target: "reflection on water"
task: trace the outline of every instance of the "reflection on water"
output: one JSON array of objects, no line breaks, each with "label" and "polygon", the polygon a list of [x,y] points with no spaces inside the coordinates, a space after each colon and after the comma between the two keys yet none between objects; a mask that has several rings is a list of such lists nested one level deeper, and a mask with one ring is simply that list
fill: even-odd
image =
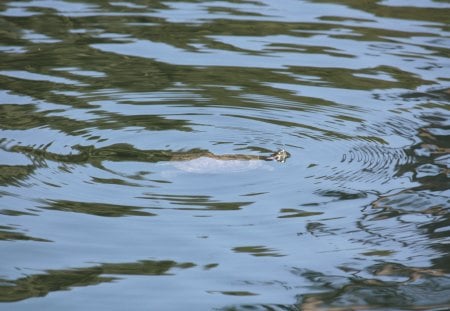
[{"label": "reflection on water", "polygon": [[[188,307],[198,310],[343,310],[390,309],[441,310],[450,308],[449,233],[450,120],[448,2],[435,0],[419,1],[390,0],[382,1],[319,0],[311,1],[99,1],[35,0],[31,1],[4,1],[0,6],[0,249],[0,307],[9,309],[177,310]],[[291,156],[285,163],[263,160],[277,150],[287,149]]]},{"label": "reflection on water", "polygon": [[[73,287],[96,285],[103,282],[110,282],[118,279],[120,275],[167,275],[172,268],[190,268],[196,265],[192,263],[185,263],[179,264],[172,261],[150,261],[146,260],[135,263],[103,264],[98,266],[68,270],[61,270],[49,271],[45,274],[37,274],[18,279],[13,282],[7,280],[6,286],[2,286],[1,300],[10,302],[22,300],[27,298],[44,296],[53,291],[68,290]],[[105,274],[110,275],[114,275],[117,277],[103,277]]]}]

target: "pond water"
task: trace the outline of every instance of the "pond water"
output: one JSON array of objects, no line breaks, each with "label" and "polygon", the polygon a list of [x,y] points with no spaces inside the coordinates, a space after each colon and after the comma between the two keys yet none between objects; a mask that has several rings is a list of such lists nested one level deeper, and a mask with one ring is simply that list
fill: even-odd
[{"label": "pond water", "polygon": [[[154,0],[96,1],[68,0],[1,1],[0,12],[0,310],[446,310],[450,308],[450,22],[450,2],[441,0],[284,0],[162,1]],[[291,154],[285,162],[259,160],[282,148]]]}]

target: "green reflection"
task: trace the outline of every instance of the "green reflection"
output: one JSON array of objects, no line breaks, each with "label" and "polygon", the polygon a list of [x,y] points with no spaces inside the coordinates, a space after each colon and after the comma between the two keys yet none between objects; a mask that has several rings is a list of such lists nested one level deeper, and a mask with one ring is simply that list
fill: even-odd
[{"label": "green reflection", "polygon": [[359,10],[372,13],[377,16],[410,20],[420,20],[434,22],[439,22],[446,26],[448,32],[448,8],[439,8],[412,6],[408,6],[406,1],[404,6],[395,6],[383,5],[381,0],[363,0],[365,1],[357,0],[315,0],[315,2],[342,4]]},{"label": "green reflection", "polygon": [[[69,290],[75,287],[82,287],[96,285],[106,282],[111,282],[121,278],[120,275],[171,275],[170,271],[177,268],[182,269],[192,268],[197,265],[189,262],[183,263],[178,263],[174,261],[166,260],[160,261],[144,260],[132,263],[119,263],[115,264],[107,263],[92,267],[62,270],[50,270],[43,274],[37,274],[28,276],[14,280],[0,280],[0,302],[11,302],[18,301],[34,297],[42,297],[52,292],[64,290]],[[114,275],[113,277],[103,275]]]},{"label": "green reflection", "polygon": [[[31,73],[45,74],[79,81],[84,86],[60,85],[46,81],[28,81],[0,76],[0,81],[7,89],[51,102],[80,107],[91,107],[89,100],[100,99],[106,94],[94,94],[99,90],[120,90],[138,92],[148,92],[152,90],[161,90],[171,86],[173,82],[180,82],[188,86],[222,85],[236,86],[266,92],[260,82],[299,83],[293,74],[312,75],[321,78],[318,82],[301,81],[306,84],[325,85],[342,88],[367,90],[403,87],[411,89],[429,82],[419,78],[413,73],[386,66],[354,70],[344,68],[296,67],[278,71],[243,67],[232,68],[222,67],[177,66],[161,63],[145,57],[131,57],[102,52],[90,47],[95,43],[114,43],[138,39],[165,43],[184,50],[202,52],[192,44],[200,44],[205,48],[243,53],[250,55],[258,55],[287,52],[294,52],[304,56],[321,54],[339,57],[354,57],[358,55],[346,55],[338,48],[305,44],[273,43],[263,51],[248,50],[221,42],[210,36],[246,36],[260,38],[267,36],[288,35],[299,40],[332,30],[341,25],[342,17],[337,16],[321,17],[329,23],[303,23],[264,21],[253,20],[250,27],[247,20],[212,19],[205,23],[170,23],[159,17],[145,16],[131,13],[169,7],[160,1],[145,3],[141,9],[125,8],[129,14],[117,15],[102,15],[101,12],[111,12],[124,13],[120,6],[106,5],[100,1],[93,1],[99,9],[99,15],[70,17],[61,16],[49,9],[43,14],[25,18],[10,16],[2,17],[5,31],[0,34],[8,45],[26,47],[27,53],[20,54],[8,53],[2,55],[1,70],[25,70]],[[383,6],[374,1],[359,2],[349,0],[337,2],[379,15],[398,18],[425,19],[447,23],[447,10],[439,9]],[[391,42],[386,37],[408,37],[424,35],[420,33],[402,32],[391,29],[345,25],[345,28],[359,35],[348,38],[355,41]],[[21,37],[21,31],[29,29],[60,41],[52,43],[32,42]],[[215,88],[205,87],[201,92],[215,104],[222,104]],[[358,77],[354,74],[377,74],[381,72],[391,76],[392,81]],[[73,70],[63,70],[66,67],[103,73],[102,77],[75,74]],[[89,94],[88,99],[81,96],[66,96],[61,94],[61,89],[80,91],[82,95]],[[225,10],[232,14],[238,13],[230,7],[224,8],[216,6],[210,10]],[[446,52],[437,47],[425,47],[441,54]],[[231,96],[226,96],[228,103],[236,100]],[[289,95],[279,91],[282,99]]]},{"label": "green reflection", "polygon": [[68,163],[90,163],[101,168],[103,161],[127,161],[150,162],[169,161],[174,155],[181,154],[189,154],[201,152],[206,152],[196,149],[189,152],[175,152],[168,150],[144,150],[138,149],[129,144],[122,143],[98,148],[91,146],[83,146],[77,145],[72,148],[79,152],[76,154],[60,154],[49,152],[44,149],[36,149],[32,147],[16,145],[10,148],[10,151],[23,153],[33,158],[42,159],[59,162]]},{"label": "green reflection", "polygon": [[297,67],[291,68],[290,72],[300,75],[307,75],[320,78],[319,82],[301,81],[307,85],[317,85],[319,86],[325,82],[328,86],[345,89],[367,90],[384,89],[397,88],[414,89],[422,85],[433,84],[433,82],[422,79],[415,74],[395,67],[387,66],[378,66],[376,67],[360,69],[334,68],[306,67]]},{"label": "green reflection", "polygon": [[233,296],[256,296],[259,294],[247,291],[207,291],[210,293],[219,293],[224,295]]},{"label": "green reflection", "polygon": [[388,250],[372,250],[374,251],[370,251],[361,253],[362,255],[369,256],[390,256],[394,254],[395,252],[396,251]]},{"label": "green reflection", "polygon": [[137,183],[133,183],[125,181],[121,179],[115,178],[104,178],[92,177],[92,181],[97,184],[108,184],[117,185],[130,186],[137,187],[142,186]]},{"label": "green reflection", "polygon": [[286,209],[282,209],[279,211],[285,215],[278,216],[278,218],[286,218],[305,217],[314,216],[323,214],[323,212],[313,212],[296,209],[290,208],[284,208]]},{"label": "green reflection", "polygon": [[24,180],[35,171],[35,167],[31,165],[24,166],[16,165],[0,165],[0,186],[11,185],[20,185],[22,180]]},{"label": "green reflection", "polygon": [[[45,239],[29,236],[21,232],[16,232],[17,228],[16,228],[12,226],[0,226],[0,240],[9,241],[26,241],[47,242],[52,242],[52,241]],[[4,212],[0,212],[0,214],[4,214]]]},{"label": "green reflection", "polygon": [[0,212],[0,214],[8,216],[37,216],[37,214],[33,213],[20,211],[8,209],[1,209]]},{"label": "green reflection", "polygon": [[95,117],[90,120],[77,120],[70,118],[59,116],[51,116],[56,111],[49,111],[45,112],[37,111],[37,107],[33,105],[20,105],[2,104],[0,107],[0,128],[7,130],[23,130],[32,129],[40,127],[47,127],[52,129],[59,130],[70,135],[84,135],[90,132],[95,132],[93,129],[103,130],[101,129],[125,129],[129,127],[139,127],[151,131],[169,130],[192,131],[188,125],[188,121],[168,119],[157,115],[148,115],[144,114],[133,116],[128,116],[119,114],[102,112],[97,118]]},{"label": "green reflection", "polygon": [[[152,194],[148,194],[141,198],[146,199],[158,202],[158,205],[151,208],[158,209],[164,209],[187,210],[199,210],[222,211],[230,211],[239,210],[246,206],[250,206],[253,202],[249,201],[245,202],[221,202],[214,200],[211,196],[191,195],[178,195]],[[161,201],[168,203],[168,206],[161,206]],[[172,205],[176,206],[178,207],[172,207]]]},{"label": "green reflection", "polygon": [[112,217],[135,216],[156,216],[156,214],[143,211],[141,211],[142,207],[120,205],[103,203],[86,202],[82,202],[63,200],[44,200],[45,205],[39,206],[42,208],[67,212],[73,212],[93,215],[105,217]]},{"label": "green reflection", "polygon": [[279,257],[286,256],[278,252],[273,249],[268,248],[264,246],[242,246],[240,247],[234,247],[232,250],[237,253],[248,253],[253,256],[260,257],[268,256],[271,257]]}]

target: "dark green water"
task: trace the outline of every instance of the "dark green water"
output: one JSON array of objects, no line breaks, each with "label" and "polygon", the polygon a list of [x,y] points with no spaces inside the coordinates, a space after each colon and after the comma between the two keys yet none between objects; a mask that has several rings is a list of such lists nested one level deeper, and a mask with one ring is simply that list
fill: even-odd
[{"label": "dark green water", "polygon": [[[446,310],[450,308],[450,22],[450,2],[434,0],[248,1],[155,1],[151,0],[109,1],[34,0],[0,2],[0,310]],[[284,148],[292,155],[285,163],[252,159]]]}]

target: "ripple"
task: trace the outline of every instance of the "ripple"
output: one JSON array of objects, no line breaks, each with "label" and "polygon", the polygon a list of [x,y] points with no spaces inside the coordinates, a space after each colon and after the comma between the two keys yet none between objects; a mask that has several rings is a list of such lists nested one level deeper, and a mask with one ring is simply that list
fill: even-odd
[{"label": "ripple", "polygon": [[[374,142],[358,139],[344,140],[322,141],[311,143],[305,142],[306,146],[303,154],[305,168],[304,175],[306,179],[313,179],[322,182],[321,191],[326,193],[344,190],[345,193],[359,193],[359,191],[382,191],[381,189],[390,189],[400,187],[402,183],[408,181],[402,179],[405,177],[402,168],[415,162],[415,158],[409,155],[404,149],[391,147]],[[314,156],[307,156],[311,153]]]},{"label": "ripple", "polygon": [[448,227],[448,211],[450,202],[448,195],[445,191],[437,192],[414,190],[407,190],[383,196],[372,202],[365,211],[359,227],[367,233],[367,237],[364,238],[365,243],[375,246],[384,245],[388,245],[398,253],[395,257],[400,257],[409,256],[417,262],[421,262],[428,261],[430,254],[434,249],[439,250],[447,247],[449,234]]},{"label": "ripple", "polygon": [[442,269],[435,269],[419,266],[404,265],[383,260],[383,262],[372,265],[361,271],[349,266],[340,266],[342,270],[350,272],[351,276],[332,275],[317,271],[295,269],[293,272],[309,280],[314,288],[322,288],[323,291],[301,295],[298,303],[295,307],[307,310],[312,309],[348,310],[363,309],[406,309],[443,310],[448,309],[449,305],[447,297],[449,293],[448,284],[448,277]]},{"label": "ripple", "polygon": [[379,145],[362,145],[355,147],[347,153],[343,155],[341,162],[346,163],[354,163],[360,166],[361,171],[374,174],[379,174],[384,171],[385,172],[390,173],[395,170],[395,168],[401,165],[405,165],[413,162],[413,158],[407,155],[403,149],[397,149]]},{"label": "ripple", "polygon": [[381,209],[383,214],[385,212],[395,211],[403,213],[417,213],[443,215],[450,207],[450,200],[448,197],[430,192],[424,191],[417,192],[419,191],[406,190],[392,195],[384,196],[371,204],[374,209]]}]

